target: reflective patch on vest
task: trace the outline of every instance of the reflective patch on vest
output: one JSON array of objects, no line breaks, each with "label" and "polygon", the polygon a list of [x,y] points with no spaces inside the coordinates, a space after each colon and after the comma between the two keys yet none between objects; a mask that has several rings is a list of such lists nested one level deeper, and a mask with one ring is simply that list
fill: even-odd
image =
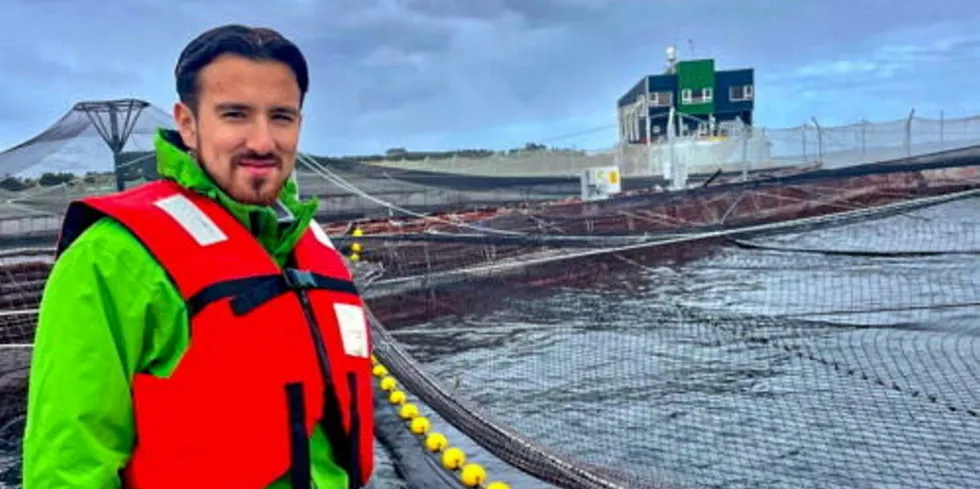
[{"label": "reflective patch on vest", "polygon": [[207,246],[227,240],[227,236],[221,230],[207,215],[184,195],[177,194],[157,200],[154,205],[165,211],[171,217],[202,246]]},{"label": "reflective patch on vest", "polygon": [[311,220],[310,226],[315,238],[322,244],[327,247],[332,249],[336,249],[332,241],[328,236],[320,225],[315,220]]},{"label": "reflective patch on vest", "polygon": [[365,358],[369,357],[368,348],[368,342],[367,325],[364,312],[361,307],[353,305],[341,303],[335,303],[334,307],[344,348],[345,353],[350,356]]}]

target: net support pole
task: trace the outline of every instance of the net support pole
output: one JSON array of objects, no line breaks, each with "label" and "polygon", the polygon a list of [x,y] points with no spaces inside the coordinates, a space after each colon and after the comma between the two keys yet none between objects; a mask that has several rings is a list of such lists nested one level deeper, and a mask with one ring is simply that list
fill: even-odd
[{"label": "net support pole", "polygon": [[117,190],[121,192],[125,188],[120,161],[120,154],[125,143],[120,137],[119,130],[118,111],[115,107],[109,107],[109,115],[110,139],[103,137],[106,141],[113,153],[114,169],[114,173],[116,178]]},{"label": "net support pole", "polygon": [[77,103],[73,109],[85,113],[113,154],[114,170],[117,190],[121,191],[125,189],[123,163],[121,154],[130,136],[143,109],[149,106],[149,102],[133,99],[84,102]]}]

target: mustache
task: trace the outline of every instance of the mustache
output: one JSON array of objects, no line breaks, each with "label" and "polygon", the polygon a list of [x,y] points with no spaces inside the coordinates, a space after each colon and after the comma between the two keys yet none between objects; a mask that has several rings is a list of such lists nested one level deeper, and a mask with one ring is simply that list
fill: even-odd
[{"label": "mustache", "polygon": [[273,153],[263,154],[252,152],[236,155],[233,159],[233,163],[237,165],[241,163],[244,160],[260,161],[267,163],[274,163],[278,165],[282,164],[281,158],[274,154]]}]

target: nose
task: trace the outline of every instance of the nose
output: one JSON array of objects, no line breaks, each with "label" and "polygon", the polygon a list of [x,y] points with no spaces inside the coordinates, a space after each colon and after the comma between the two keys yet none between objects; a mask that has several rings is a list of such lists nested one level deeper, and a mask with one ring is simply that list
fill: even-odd
[{"label": "nose", "polygon": [[250,151],[260,154],[268,154],[273,152],[275,145],[272,130],[268,121],[260,118],[258,118],[252,126],[246,145]]}]

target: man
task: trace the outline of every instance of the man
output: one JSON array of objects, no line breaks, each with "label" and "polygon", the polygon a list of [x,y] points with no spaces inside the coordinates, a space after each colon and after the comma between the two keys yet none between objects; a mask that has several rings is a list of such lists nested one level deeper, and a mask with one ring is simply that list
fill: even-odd
[{"label": "man", "polygon": [[204,32],[183,50],[175,71],[179,101],[173,109],[178,131],[158,131],[155,146],[160,180],[113,195],[73,202],[64,220],[57,258],[42,299],[30,379],[23,473],[25,489],[84,488],[310,488],[333,489],[364,486],[373,469],[373,424],[369,337],[361,303],[341,256],[312,219],[317,201],[300,202],[292,178],[300,133],[301,109],[308,85],[307,64],[298,48],[272,30],[230,25]]}]

